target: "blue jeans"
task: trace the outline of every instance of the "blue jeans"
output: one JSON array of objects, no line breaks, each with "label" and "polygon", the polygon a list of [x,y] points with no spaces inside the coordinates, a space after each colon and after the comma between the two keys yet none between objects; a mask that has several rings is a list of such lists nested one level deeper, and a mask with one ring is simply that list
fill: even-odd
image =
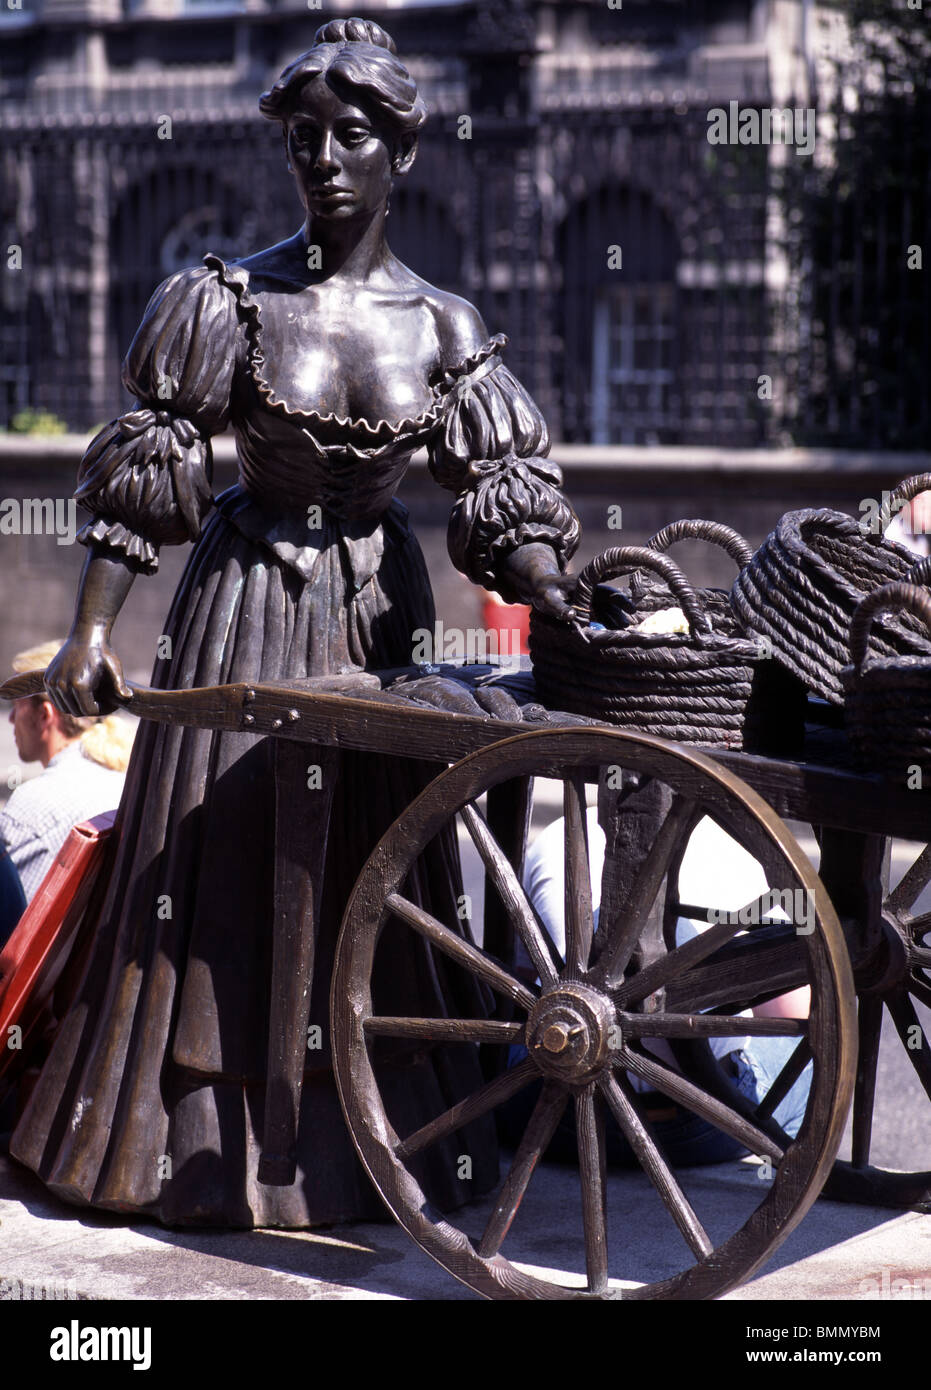
[{"label": "blue jeans", "polygon": [[[735,1053],[738,1067],[737,1085],[742,1094],[752,1101],[759,1102],[765,1096],[801,1040],[789,1037],[758,1037],[752,1040],[749,1050]],[[796,1138],[805,1114],[813,1073],[813,1066],[811,1060],[775,1110],[773,1118],[791,1138]]]}]

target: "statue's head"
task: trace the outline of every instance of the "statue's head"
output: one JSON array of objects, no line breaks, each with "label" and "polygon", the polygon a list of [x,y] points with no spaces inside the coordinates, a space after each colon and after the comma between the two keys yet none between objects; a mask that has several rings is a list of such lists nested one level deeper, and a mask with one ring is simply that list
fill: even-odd
[{"label": "statue's head", "polygon": [[368,210],[388,198],[393,177],[408,171],[416,155],[417,133],[426,118],[426,109],[407,70],[397,57],[394,41],[377,23],[354,18],[331,21],[316,32],[314,46],[285,69],[274,86],[259,99],[261,114],[282,124],[289,160],[307,210],[316,217],[343,219]]}]

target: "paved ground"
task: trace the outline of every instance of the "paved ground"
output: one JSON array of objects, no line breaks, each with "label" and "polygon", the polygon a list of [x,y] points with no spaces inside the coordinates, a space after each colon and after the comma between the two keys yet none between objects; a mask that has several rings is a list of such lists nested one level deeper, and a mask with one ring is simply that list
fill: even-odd
[{"label": "paved ground", "polygon": [[[362,1224],[315,1232],[208,1233],[168,1231],[154,1225],[124,1226],[117,1217],[89,1213],[57,1203],[31,1175],[7,1161],[0,1161],[0,1297],[65,1297],[173,1300],[468,1300],[477,1297],[421,1252],[393,1222]],[[931,1217],[819,1202],[753,1281],[726,1296],[728,1300],[880,1301],[892,1298],[931,1298]],[[577,1177],[569,1169],[545,1165],[536,1174],[506,1247],[511,1259],[567,1285],[579,1282],[581,1248]],[[638,1174],[612,1174],[609,1185],[609,1230],[622,1238],[628,1282],[651,1282],[671,1275],[692,1262],[680,1237],[662,1211],[649,1183]],[[689,1196],[716,1244],[738,1227],[761,1198],[756,1166],[744,1161],[681,1175]],[[477,1205],[458,1218],[467,1232],[481,1231],[488,1205]]]}]

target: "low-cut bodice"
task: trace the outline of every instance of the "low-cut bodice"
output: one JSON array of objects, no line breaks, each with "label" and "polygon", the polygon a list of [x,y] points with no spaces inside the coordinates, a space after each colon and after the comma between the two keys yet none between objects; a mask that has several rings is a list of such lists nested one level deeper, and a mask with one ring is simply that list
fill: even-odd
[{"label": "low-cut bodice", "polygon": [[261,298],[252,288],[248,271],[209,255],[204,262],[235,296],[244,335],[232,388],[231,421],[236,435],[242,487],[271,508],[303,512],[314,503],[347,522],[381,516],[393,499],[414,450],[427,443],[443,420],[455,384],[492,371],[506,340],[502,334],[491,339],[475,354],[423,386],[430,403],[416,415],[393,421],[343,418],[335,413],[325,414],[287,398],[280,385],[282,346],[273,355],[267,352]]},{"label": "low-cut bodice", "polygon": [[[233,425],[239,458],[239,486],[217,504],[236,527],[309,579],[327,545],[342,545],[356,587],[377,571],[381,550],[379,531],[413,453],[424,444],[435,481],[457,496],[447,532],[451,559],[472,580],[514,599],[503,571],[508,554],[519,546],[542,541],[564,562],[579,543],[578,520],[562,495],[560,470],[546,458],[550,439],[541,413],[500,357],[508,339],[497,333],[463,360],[426,370],[420,385],[408,362],[396,380],[372,377],[373,401],[414,400],[418,412],[401,419],[346,418],[314,406],[312,378],[288,359],[290,315],[294,315],[296,350],[311,353],[292,297],[308,287],[208,255],[202,266],[178,272],[156,290],[124,362],[123,380],[138,406],[99,431],[82,460],[76,497],[94,516],[78,539],[122,553],[145,573],[157,570],[159,546],[197,539],[213,504],[209,437]],[[410,306],[400,305],[397,319],[411,333]]]}]

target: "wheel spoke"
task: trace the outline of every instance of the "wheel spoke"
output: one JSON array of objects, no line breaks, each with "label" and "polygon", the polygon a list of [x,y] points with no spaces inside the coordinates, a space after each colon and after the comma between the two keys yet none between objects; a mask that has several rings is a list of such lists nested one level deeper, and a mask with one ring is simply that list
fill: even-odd
[{"label": "wheel spoke", "polygon": [[618,982],[608,979],[606,984],[617,1007],[623,1009],[661,988],[677,975],[693,967],[726,944],[744,928],[738,924],[720,923],[676,948],[663,958],[652,963],[626,981]]},{"label": "wheel spoke", "polygon": [[598,1082],[603,1094],[631,1148],[650,1178],[696,1259],[703,1259],[712,1252],[712,1243],[652,1136],[640,1118],[628,1094],[628,1084],[625,1080],[621,1085],[616,1078],[609,1076]]},{"label": "wheel spoke", "polygon": [[[910,999],[906,993],[901,992],[887,996],[885,1001],[904,1047],[920,1081],[927,1095],[931,1100],[931,1047]],[[921,1041],[918,1049],[914,1045],[915,1041]]]},{"label": "wheel spoke", "polygon": [[684,918],[704,924],[714,921],[727,920],[730,915],[729,911],[722,909],[712,909],[706,906],[680,901],[674,901],[669,904],[669,914],[674,918]]},{"label": "wheel spoke", "polygon": [[637,873],[625,903],[612,922],[600,920],[599,939],[605,933],[595,973],[597,979],[611,985],[620,981],[638,940],[642,928],[680,844],[681,837],[694,812],[694,804],[690,799],[677,795]]},{"label": "wheel spoke", "polygon": [[908,977],[908,990],[928,1008],[931,1009],[931,981],[922,976],[918,976],[913,970]]},{"label": "wheel spoke", "polygon": [[372,1016],[364,1020],[364,1030],[367,1035],[394,1037],[405,1037],[439,1041],[486,1042],[500,1044],[519,1043],[523,1041],[524,1026],[518,1023],[499,1022],[495,1020],[431,1019],[385,1016]]},{"label": "wheel spoke", "polygon": [[510,998],[527,1010],[533,1007],[535,998],[528,988],[478,949],[457,935],[422,908],[397,893],[391,893],[386,899],[386,906],[410,925],[435,946],[488,984],[496,991]]},{"label": "wheel spoke", "polygon": [[739,922],[740,929],[744,930],[757,926],[771,924],[761,920],[775,912],[781,905],[778,900],[780,896],[778,890],[767,889],[764,893],[737,909],[711,908],[688,903],[674,903],[671,910],[678,916],[687,918],[694,921],[713,923],[730,922],[733,918]]},{"label": "wheel spoke", "polygon": [[596,1090],[593,1083],[575,1098],[577,1136],[580,1167],[586,1266],[589,1292],[600,1293],[607,1287],[608,1279],[607,1255],[607,1201],[604,1115],[596,1100]]},{"label": "wheel spoke", "polygon": [[658,1013],[654,1014],[622,1014],[619,1019],[622,1035],[626,1037],[683,1037],[806,1036],[808,1029],[807,1020],[788,1018],[743,1017],[735,1015]]},{"label": "wheel spoke", "polygon": [[563,965],[554,944],[543,930],[510,861],[495,839],[485,819],[474,803],[466,803],[460,813],[472,840],[499,895],[514,923],[539,977],[545,986],[554,984]]},{"label": "wheel spoke", "polygon": [[913,941],[920,943],[927,934],[931,933],[931,910],[914,917],[907,919],[907,927]]},{"label": "wheel spoke", "polygon": [[620,1049],[619,1059],[623,1066],[645,1080],[653,1087],[733,1137],[757,1154],[769,1156],[777,1161],[783,1157],[783,1149],[771,1137],[737,1114],[728,1106],[717,1100],[662,1064],[625,1046]]},{"label": "wheel spoke", "polygon": [[586,802],[586,783],[579,773],[572,773],[564,779],[563,799],[564,811],[564,835],[566,955],[567,970],[578,977],[588,969],[594,931],[587,835]]},{"label": "wheel spoke", "polygon": [[537,1163],[547,1148],[565,1109],[568,1099],[568,1092],[553,1082],[547,1082],[543,1089],[515,1154],[506,1179],[499,1193],[478,1248],[479,1256],[489,1258],[497,1254],[518,1210]]},{"label": "wheel spoke", "polygon": [[867,1166],[870,1153],[877,1067],[882,1025],[882,998],[878,995],[866,995],[858,999],[858,1051],[852,1122],[852,1139],[851,1158],[854,1166],[860,1168]]},{"label": "wheel spoke", "polygon": [[894,913],[900,913],[912,907],[931,879],[931,844],[928,844],[906,872],[897,887],[890,894],[886,903],[887,909]]},{"label": "wheel spoke", "polygon": [[484,1085],[469,1097],[458,1103],[400,1143],[395,1150],[396,1156],[403,1160],[470,1123],[509,1099],[525,1086],[539,1078],[540,1073],[533,1063],[528,1059]]},{"label": "wheel spoke", "polygon": [[813,1055],[809,1039],[805,1036],[794,1050],[762,1100],[755,1108],[755,1117],[761,1120],[770,1120],[776,1109],[799,1078]]}]

